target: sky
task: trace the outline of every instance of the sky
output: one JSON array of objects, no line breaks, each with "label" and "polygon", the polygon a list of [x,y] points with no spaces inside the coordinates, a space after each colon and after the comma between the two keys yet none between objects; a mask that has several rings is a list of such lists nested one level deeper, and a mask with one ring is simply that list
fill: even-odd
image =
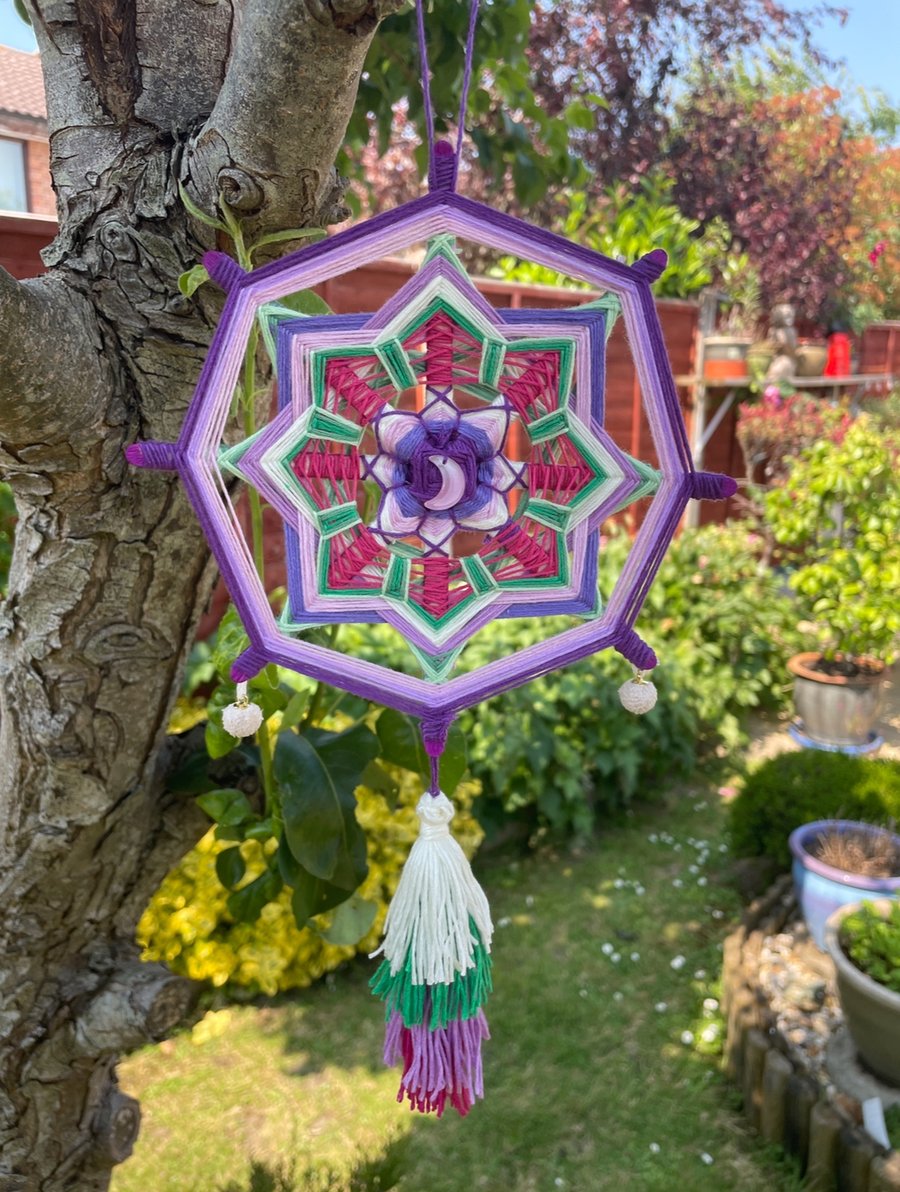
[{"label": "sky", "polygon": [[[834,0],[849,11],[848,21],[842,27],[837,20],[828,20],[817,30],[816,41],[828,58],[846,59],[850,78],[855,84],[884,91],[896,103],[900,103],[900,53],[900,0]],[[30,30],[15,13],[12,0],[0,0],[0,43],[22,49],[34,49],[34,40]],[[812,0],[785,0],[792,7],[810,7]]]}]

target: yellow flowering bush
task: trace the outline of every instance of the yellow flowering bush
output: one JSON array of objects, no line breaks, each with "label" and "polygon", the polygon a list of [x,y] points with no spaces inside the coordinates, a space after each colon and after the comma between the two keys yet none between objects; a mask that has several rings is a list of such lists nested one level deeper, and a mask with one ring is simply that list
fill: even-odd
[{"label": "yellow flowering bush", "polygon": [[[266,905],[255,923],[234,923],[226,908],[229,891],[222,886],[215,871],[215,856],[229,844],[216,840],[212,828],[163,881],[140,920],[137,935],[144,959],[162,961],[177,973],[249,996],[260,992],[269,995],[292,988],[305,987],[358,952],[367,953],[377,948],[387,906],[398,882],[401,869],[419,829],[414,807],[422,791],[421,778],[396,766],[390,770],[399,787],[397,806],[393,810],[384,796],[361,786],[357,791],[357,819],[366,836],[369,873],[358,893],[379,906],[371,931],[352,947],[334,945],[312,930],[299,930],[295,923],[288,888]],[[476,783],[462,782],[452,796],[457,810],[453,831],[470,858],[484,836],[470,810],[479,788]],[[240,846],[250,879],[263,872],[265,855],[259,842],[246,839]],[[326,926],[329,915],[316,920]]]}]

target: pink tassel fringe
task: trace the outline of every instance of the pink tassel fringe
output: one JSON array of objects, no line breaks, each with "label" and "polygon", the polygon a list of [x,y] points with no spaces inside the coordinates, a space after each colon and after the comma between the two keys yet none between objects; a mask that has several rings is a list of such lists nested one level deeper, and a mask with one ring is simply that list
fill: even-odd
[{"label": "pink tassel fringe", "polygon": [[404,1027],[400,1013],[392,1014],[387,1024],[384,1054],[385,1062],[389,1067],[402,1060],[403,1073],[397,1099],[401,1103],[407,1098],[412,1109],[441,1116],[448,1101],[463,1117],[470,1111],[476,1098],[483,1098],[483,1083],[481,1042],[490,1037],[487,1022],[482,1010],[472,1019],[451,1022],[445,1028],[431,1029],[425,1025]]}]

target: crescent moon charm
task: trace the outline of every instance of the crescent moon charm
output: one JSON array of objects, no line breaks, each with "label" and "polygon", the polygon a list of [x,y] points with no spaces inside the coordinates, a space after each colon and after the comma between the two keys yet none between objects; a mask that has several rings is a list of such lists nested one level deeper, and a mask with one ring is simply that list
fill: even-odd
[{"label": "crescent moon charm", "polygon": [[434,511],[443,511],[451,508],[458,503],[465,491],[466,483],[464,472],[458,462],[445,456],[439,455],[429,455],[428,460],[436,466],[441,474],[442,480],[441,488],[435,496],[423,502],[424,506]]}]

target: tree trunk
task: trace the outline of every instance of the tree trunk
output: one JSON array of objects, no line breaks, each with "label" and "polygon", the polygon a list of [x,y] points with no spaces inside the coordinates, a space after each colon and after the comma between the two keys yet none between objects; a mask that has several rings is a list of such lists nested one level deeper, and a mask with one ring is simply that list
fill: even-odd
[{"label": "tree trunk", "polygon": [[287,226],[324,225],[340,217],[341,189],[333,168],[368,45],[380,19],[399,0],[160,0],[139,9],[127,0],[41,0],[30,5],[44,65],[60,233],[45,256],[51,272],[34,282],[16,283],[0,270],[0,465],[14,490],[19,516],[8,598],[0,613],[0,1185],[4,1192],[106,1189],[112,1165],[129,1156],[139,1125],[139,1106],[117,1089],[115,1066],[120,1053],[170,1032],[188,1008],[190,988],[160,967],[139,964],[133,940],[136,921],[163,875],[205,829],[193,800],[167,791],[166,776],[185,746],[164,734],[191,637],[214,580],[202,535],[174,477],[127,467],[122,450],[137,437],[176,439],[215,321],[218,300],[209,286],[189,300],[179,293],[176,280],[212,242],[208,228],[191,220],[178,197],[179,180],[210,215],[221,195],[254,234]]}]

